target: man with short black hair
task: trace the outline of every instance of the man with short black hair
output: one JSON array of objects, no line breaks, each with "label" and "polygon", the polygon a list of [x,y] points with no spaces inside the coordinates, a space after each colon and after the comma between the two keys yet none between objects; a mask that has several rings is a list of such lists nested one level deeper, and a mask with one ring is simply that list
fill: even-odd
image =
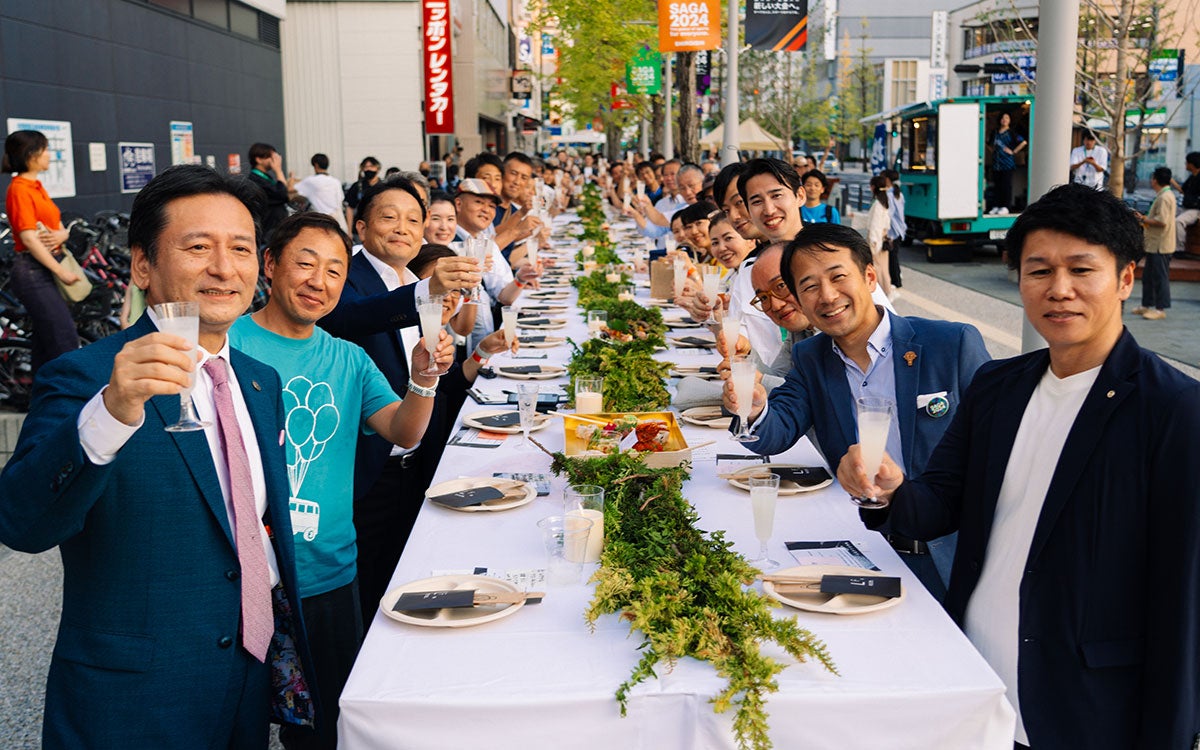
[{"label": "man with short black hair", "polygon": [[332,216],[343,231],[347,231],[346,219],[343,205],[344,193],[341,183],[328,173],[330,161],[324,153],[313,154],[311,161],[314,173],[295,184],[295,191],[309,201],[312,210]]},{"label": "man with short black hair", "polygon": [[354,234],[356,223],[355,216],[362,198],[367,189],[381,182],[379,173],[381,168],[381,162],[373,156],[367,156],[360,163],[358,179],[345,190],[344,199],[346,207],[346,222],[351,234]]},{"label": "man with short black hair", "polygon": [[251,166],[249,180],[264,192],[264,202],[260,214],[256,216],[260,231],[258,242],[260,247],[265,245],[274,229],[287,215],[287,203],[293,190],[294,176],[285,175],[282,166],[282,157],[273,146],[265,143],[253,143],[248,152],[248,161]]},{"label": "man with short black hair", "polygon": [[1143,292],[1141,305],[1133,309],[1132,313],[1148,320],[1161,320],[1166,318],[1166,311],[1171,305],[1169,277],[1169,265],[1176,246],[1176,198],[1170,188],[1172,173],[1168,167],[1158,167],[1152,173],[1150,184],[1157,194],[1146,214],[1134,213],[1143,228],[1145,258],[1142,280]]},{"label": "man with short black hair", "polygon": [[1182,194],[1182,204],[1176,218],[1176,238],[1175,252],[1183,252],[1186,248],[1186,237],[1188,228],[1200,220],[1200,152],[1191,152],[1186,155],[1185,168],[1189,176],[1181,186],[1172,178],[1172,186]]},{"label": "man with short black hair", "polygon": [[1109,152],[1106,147],[1098,143],[1096,135],[1090,130],[1084,132],[1082,144],[1072,150],[1070,157],[1072,175],[1074,183],[1084,185],[1098,190],[1102,189],[1108,174],[1109,160]]},{"label": "man with short black hair", "polygon": [[885,510],[862,512],[869,525],[887,518],[893,529],[920,539],[958,531],[959,543],[945,606],[1003,681],[1018,716],[1017,747],[1104,750],[1193,748],[1200,739],[1200,485],[1189,470],[1200,433],[1200,385],[1137,344],[1122,324],[1121,303],[1130,296],[1142,244],[1138,222],[1122,200],[1082,185],[1063,185],[1026,208],[1008,232],[1009,266],[1019,272],[1019,289],[1026,317],[1049,347],[982,367],[923,472],[904,472],[887,458],[870,479],[854,446],[842,460],[837,476],[847,491],[892,500]]}]

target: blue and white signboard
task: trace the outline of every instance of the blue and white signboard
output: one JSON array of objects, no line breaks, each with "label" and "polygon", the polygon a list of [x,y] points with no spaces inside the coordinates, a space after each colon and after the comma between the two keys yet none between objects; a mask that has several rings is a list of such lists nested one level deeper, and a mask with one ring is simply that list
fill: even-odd
[{"label": "blue and white signboard", "polygon": [[39,176],[39,181],[43,184],[50,198],[64,198],[76,196],[73,157],[73,146],[70,121],[53,121],[23,118],[7,118],[8,134],[20,130],[34,130],[43,133],[48,141],[48,148],[51,154],[51,164],[49,170]]},{"label": "blue and white signboard", "polygon": [[118,146],[120,185],[121,193],[138,193],[155,175],[155,147],[153,143],[120,142]]},{"label": "blue and white signboard", "polygon": [[993,64],[1013,64],[1020,70],[1009,73],[996,73],[991,76],[992,84],[1017,83],[1036,81],[1037,56],[1029,55],[998,55],[993,58]]}]

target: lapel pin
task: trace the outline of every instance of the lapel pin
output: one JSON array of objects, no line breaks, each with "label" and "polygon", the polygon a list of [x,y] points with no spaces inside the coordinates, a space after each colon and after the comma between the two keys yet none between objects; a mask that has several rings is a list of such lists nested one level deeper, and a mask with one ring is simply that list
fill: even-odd
[{"label": "lapel pin", "polygon": [[252,380],[251,383],[253,388],[257,391],[261,391],[262,389],[260,384],[256,381]]},{"label": "lapel pin", "polygon": [[903,356],[903,358],[909,367],[912,367],[914,362],[917,357],[916,353],[912,351],[907,351]]},{"label": "lapel pin", "polygon": [[930,400],[926,407],[926,411],[929,416],[935,418],[940,418],[946,415],[949,409],[949,402],[947,398],[942,396],[936,396]]},{"label": "lapel pin", "polygon": [[1115,395],[1115,390],[1109,390],[1106,395],[1109,399],[1113,398]]}]

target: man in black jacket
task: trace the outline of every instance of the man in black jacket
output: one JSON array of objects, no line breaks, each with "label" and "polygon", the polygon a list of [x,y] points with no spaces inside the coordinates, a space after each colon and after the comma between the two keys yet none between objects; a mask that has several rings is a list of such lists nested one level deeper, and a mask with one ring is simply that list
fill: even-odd
[{"label": "man in black jacket", "polygon": [[248,161],[252,166],[248,179],[263,191],[265,199],[263,207],[255,218],[259,221],[260,233],[257,241],[260,248],[265,246],[275,228],[287,215],[287,204],[293,187],[294,177],[286,176],[282,169],[282,157],[273,146],[263,143],[255,143],[249,148]]}]

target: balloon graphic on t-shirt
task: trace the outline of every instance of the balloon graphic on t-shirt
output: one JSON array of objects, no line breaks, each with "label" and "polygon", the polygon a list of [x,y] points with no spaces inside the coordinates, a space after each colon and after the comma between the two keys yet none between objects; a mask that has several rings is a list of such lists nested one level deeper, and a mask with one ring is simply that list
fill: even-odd
[{"label": "balloon graphic on t-shirt", "polygon": [[325,383],[313,383],[301,375],[291,379],[284,388],[283,399],[286,416],[287,453],[289,481],[293,497],[298,497],[310,464],[321,456],[327,443],[336,432],[340,419],[331,388]]}]

